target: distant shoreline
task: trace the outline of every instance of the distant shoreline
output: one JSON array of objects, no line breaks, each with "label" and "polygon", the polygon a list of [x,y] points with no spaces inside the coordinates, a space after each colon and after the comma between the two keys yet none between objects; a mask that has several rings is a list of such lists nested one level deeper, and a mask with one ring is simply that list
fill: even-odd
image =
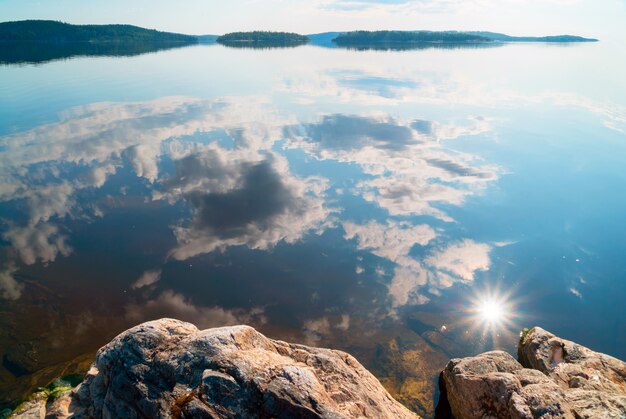
[{"label": "distant shoreline", "polygon": [[138,26],[117,24],[97,25],[77,25],[49,20],[24,20],[11,22],[0,22],[0,42],[120,42],[141,41],[195,43],[210,42],[250,42],[317,43],[321,40],[337,44],[346,43],[390,43],[425,43],[494,42],[597,42],[599,39],[570,35],[530,36],[512,36],[500,33],[481,31],[428,31],[424,30],[406,31],[360,31],[326,32],[305,35],[289,32],[255,31],[241,32],[233,32],[222,35],[190,35],[143,28]]},{"label": "distant shoreline", "polygon": [[514,43],[540,43],[565,44],[597,42],[598,39],[569,35],[544,36],[540,37],[512,36],[500,33],[475,31],[365,31],[330,32],[305,35],[288,32],[259,31],[235,32],[222,35],[191,35],[159,31],[130,25],[77,25],[47,20],[26,20],[22,21],[0,23],[0,44],[5,46],[13,44],[17,50],[34,43],[68,47],[81,45],[102,46],[140,45],[166,48],[179,46],[220,44],[231,48],[288,48],[309,45],[331,48],[344,48],[356,50],[401,50],[439,48],[479,48]]}]

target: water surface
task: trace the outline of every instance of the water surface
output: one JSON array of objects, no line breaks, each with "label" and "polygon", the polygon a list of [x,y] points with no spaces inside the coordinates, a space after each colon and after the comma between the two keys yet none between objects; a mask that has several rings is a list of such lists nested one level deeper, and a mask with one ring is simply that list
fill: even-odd
[{"label": "water surface", "polygon": [[[0,65],[0,357],[0,393],[5,406],[20,399],[30,389],[59,374],[81,369],[99,347],[130,325],[166,316],[190,321],[202,328],[247,323],[273,338],[347,350],[368,367],[398,399],[422,415],[433,414],[437,375],[448,359],[498,347],[513,353],[520,328],[540,325],[558,335],[625,359],[626,233],[626,59],[609,43],[573,45],[515,44],[494,48],[424,49],[409,51],[360,51],[314,47],[256,50],[204,45],[123,57],[84,57],[48,62],[27,57],[38,65]],[[494,300],[502,304],[492,324],[477,312],[482,302]]]}]

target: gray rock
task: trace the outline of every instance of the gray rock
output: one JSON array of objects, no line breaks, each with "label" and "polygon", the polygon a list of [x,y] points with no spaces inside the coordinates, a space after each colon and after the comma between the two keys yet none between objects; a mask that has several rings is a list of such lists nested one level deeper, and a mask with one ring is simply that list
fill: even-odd
[{"label": "gray rock", "polygon": [[437,408],[441,411],[448,411],[458,419],[491,417],[504,418],[626,418],[626,363],[606,355],[598,353],[575,343],[559,338],[537,327],[525,335],[519,346],[519,363],[505,352],[495,351],[468,358],[451,360],[442,373],[442,393],[446,396],[439,402],[445,406]]},{"label": "gray rock", "polygon": [[82,383],[71,393],[57,399],[47,407],[47,418],[87,417],[102,418],[336,418],[416,418],[418,417],[392,398],[373,375],[351,356],[343,352],[297,345],[269,339],[248,326],[225,327],[200,331],[193,325],[175,320],[162,319],[137,326],[121,334],[100,350],[90,371]]}]

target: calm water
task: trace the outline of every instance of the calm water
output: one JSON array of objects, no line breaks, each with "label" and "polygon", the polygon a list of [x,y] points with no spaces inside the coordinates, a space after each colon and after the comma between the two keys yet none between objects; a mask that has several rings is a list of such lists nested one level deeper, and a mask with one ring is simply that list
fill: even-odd
[{"label": "calm water", "polygon": [[[622,359],[626,358],[626,84],[626,54],[609,43],[572,45],[519,44],[485,49],[430,49],[411,51],[354,51],[307,46],[291,49],[251,50],[201,45],[129,57],[83,57],[30,64],[0,65],[0,393],[5,406],[54,376],[81,368],[67,362],[94,351],[124,329],[139,322],[167,316],[193,322],[201,328],[246,323],[275,338],[348,350],[367,366],[397,398],[421,414],[430,415],[437,397],[436,376],[448,359],[498,347],[514,353],[518,330],[535,325]],[[500,303],[491,324],[476,312],[483,300]]]}]

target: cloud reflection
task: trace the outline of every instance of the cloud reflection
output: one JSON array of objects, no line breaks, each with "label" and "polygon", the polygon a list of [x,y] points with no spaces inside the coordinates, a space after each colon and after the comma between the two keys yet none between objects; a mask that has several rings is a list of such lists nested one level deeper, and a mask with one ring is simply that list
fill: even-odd
[{"label": "cloud reflection", "polygon": [[420,121],[401,122],[387,117],[372,117],[332,115],[323,117],[318,123],[295,126],[285,129],[285,135],[290,141],[288,146],[305,150],[318,158],[357,163],[371,179],[362,180],[357,186],[365,200],[378,204],[392,215],[427,215],[446,221],[454,221],[437,206],[441,204],[461,205],[467,196],[477,194],[488,184],[498,178],[500,168],[490,165],[476,165],[476,156],[444,149],[440,141],[486,132],[489,124],[482,118],[471,119],[466,126],[448,126]]},{"label": "cloud reflection", "polygon": [[[285,149],[299,149],[319,160],[330,160],[358,165],[363,175],[354,179],[349,192],[387,211],[389,218],[383,221],[342,222],[346,240],[355,240],[357,247],[394,263],[393,275],[387,286],[391,307],[424,303],[439,291],[457,282],[471,281],[475,272],[489,267],[489,246],[467,241],[445,245],[442,234],[445,229],[414,222],[412,216],[426,216],[441,222],[455,222],[443,207],[462,205],[467,197],[476,195],[498,178],[500,169],[471,155],[445,148],[444,141],[487,132],[491,124],[483,118],[473,116],[459,123],[443,123],[421,119],[403,120],[380,114],[360,115],[332,114],[296,124],[293,118],[277,115],[262,98],[232,98],[209,101],[176,97],[145,102],[94,104],[66,111],[59,122],[0,138],[1,177],[10,181],[1,191],[3,201],[23,201],[28,209],[27,222],[12,224],[3,234],[24,264],[53,262],[59,255],[67,256],[72,252],[68,238],[59,226],[64,218],[84,217],[88,210],[94,215],[106,216],[97,206],[83,202],[79,195],[91,188],[104,188],[110,177],[129,169],[143,182],[146,202],[185,203],[191,215],[169,222],[177,243],[168,256],[181,261],[237,245],[266,251],[281,243],[294,243],[334,225],[340,209],[329,206],[326,196],[331,180],[316,175],[296,176],[286,156],[275,146],[282,136]],[[128,307],[129,316],[138,319],[143,312],[169,311],[189,316],[194,313],[231,322],[233,313],[197,308],[173,291],[144,305]],[[133,282],[132,289],[146,288],[160,280],[159,269],[147,272]],[[411,252],[418,245],[428,257],[418,260]],[[387,88],[409,88],[405,83],[391,83]],[[367,272],[362,264],[356,267],[358,274]],[[432,248],[435,241],[443,248]]]},{"label": "cloud reflection", "polygon": [[369,250],[376,255],[397,262],[408,255],[413,246],[418,245],[425,246],[438,235],[429,225],[412,225],[406,222],[400,222],[388,221],[385,225],[374,221],[371,221],[363,225],[359,225],[349,222],[344,222],[343,227],[345,231],[345,237],[348,241],[356,237],[359,249]]},{"label": "cloud reflection", "polygon": [[173,229],[180,245],[171,253],[174,258],[180,260],[232,246],[244,245],[254,249],[267,249],[282,241],[292,243],[298,240],[308,231],[320,228],[331,212],[324,204],[322,196],[327,183],[319,178],[301,179],[290,174],[287,160],[274,153],[253,156],[238,150],[225,150],[218,147],[210,147],[203,151],[191,154],[175,162],[175,175],[163,181],[164,189],[163,196],[169,199],[184,198],[193,208],[193,220]]},{"label": "cloud reflection", "polygon": [[24,264],[29,265],[36,263],[38,260],[44,263],[55,262],[57,255],[67,256],[71,253],[72,249],[67,242],[68,239],[66,235],[61,234],[58,226],[48,223],[40,223],[33,225],[29,225],[25,227],[14,226],[9,228],[2,236],[10,242],[13,248],[17,253]]},{"label": "cloud reflection", "polygon": [[[164,157],[182,161],[177,164],[178,179],[168,179],[165,194],[174,199],[185,198],[195,208],[197,216],[193,225],[200,233],[178,226],[175,233],[186,246],[173,252],[178,258],[220,246],[248,243],[257,248],[266,248],[282,239],[292,241],[328,212],[311,196],[322,191],[321,183],[289,177],[287,164],[279,158],[260,157],[280,136],[280,127],[290,122],[277,116],[265,106],[262,99],[253,98],[204,101],[192,98],[169,97],[146,102],[128,103],[99,103],[74,108],[63,113],[59,122],[44,125],[26,132],[0,137],[0,201],[24,202],[27,210],[27,223],[12,223],[3,234],[25,264],[53,262],[58,255],[69,256],[71,249],[56,223],[69,216],[83,215],[88,206],[81,207],[76,196],[85,189],[103,187],[109,177],[128,164],[138,176],[153,184],[162,177],[159,164]],[[231,137],[238,149],[236,156],[217,147],[213,148],[213,157],[220,153],[220,158],[239,162],[219,167],[208,161],[209,150],[192,154],[201,148],[196,141],[180,141],[186,136],[192,137],[200,133],[208,133],[221,129]],[[201,167],[197,173],[184,173],[182,166],[189,165],[185,170],[192,171],[194,157]],[[246,208],[258,210],[250,219],[234,219],[245,215]],[[220,210],[223,217],[211,227],[207,217],[217,216]],[[198,246],[208,231],[213,231],[208,245]],[[191,185],[193,175],[204,179],[204,185]],[[229,190],[206,189],[211,182]],[[274,227],[283,227],[283,231],[271,235],[268,231]],[[304,221],[302,229],[286,227],[291,223],[295,225]],[[227,216],[231,217],[229,227],[221,227]],[[100,209],[92,207],[93,215],[103,215]],[[232,206],[243,205],[235,215]],[[219,205],[231,205],[229,210],[219,209]],[[259,192],[254,199],[248,198],[251,192]],[[247,237],[236,239],[237,231]],[[308,189],[308,183],[317,184]],[[174,185],[176,181],[186,184]]]},{"label": "cloud reflection", "polygon": [[218,306],[210,307],[199,306],[194,304],[186,297],[167,289],[155,298],[142,303],[131,303],[126,308],[126,319],[137,323],[164,317],[169,317],[193,323],[201,329],[241,324],[263,325],[267,321],[261,308],[254,308],[249,310],[237,309],[228,310]]},{"label": "cloud reflection", "polygon": [[5,269],[0,272],[0,297],[6,299],[11,300],[15,300],[19,299],[23,290],[23,285],[18,283],[14,277],[14,275],[17,270],[15,266],[11,265]]}]

